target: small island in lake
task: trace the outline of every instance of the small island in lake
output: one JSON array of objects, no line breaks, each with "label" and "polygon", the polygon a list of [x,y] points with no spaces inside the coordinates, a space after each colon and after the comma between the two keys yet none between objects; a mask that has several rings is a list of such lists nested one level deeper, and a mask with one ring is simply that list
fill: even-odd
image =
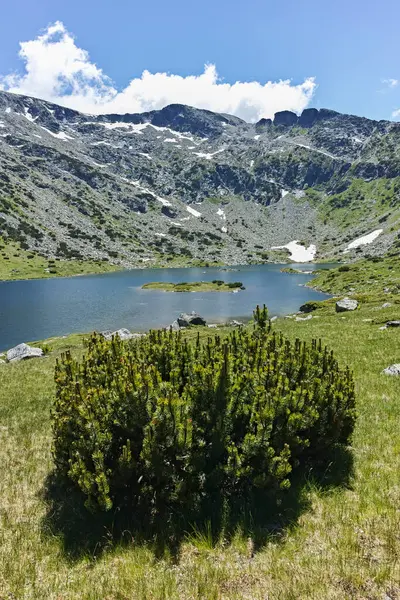
[{"label": "small island in lake", "polygon": [[310,270],[308,271],[301,270],[299,269],[295,269],[291,267],[284,267],[286,268],[282,268],[281,271],[282,273],[297,274],[306,275],[313,274],[314,272]]},{"label": "small island in lake", "polygon": [[161,282],[153,282],[147,283],[142,286],[142,289],[149,289],[166,291],[171,292],[231,292],[245,289],[242,282],[225,282],[221,280],[212,280],[214,281],[186,282],[177,283]]}]

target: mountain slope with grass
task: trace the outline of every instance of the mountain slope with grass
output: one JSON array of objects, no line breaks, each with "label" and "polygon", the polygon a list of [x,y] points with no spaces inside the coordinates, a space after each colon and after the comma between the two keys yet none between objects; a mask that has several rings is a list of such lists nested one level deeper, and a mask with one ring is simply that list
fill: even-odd
[{"label": "mountain slope with grass", "polygon": [[[0,235],[3,245],[12,243],[42,259],[107,263],[120,267],[221,263],[250,263],[291,256],[288,250],[273,250],[296,240],[306,247],[316,246],[315,259],[350,259],[367,254],[380,255],[389,250],[396,241],[400,222],[400,123],[376,121],[326,110],[307,109],[299,116],[288,111],[278,112],[273,120],[263,119],[257,123],[247,123],[239,118],[180,105],[170,105],[161,110],[141,114],[109,115],[88,115],[38,99],[0,92]],[[361,243],[350,249],[351,243],[375,231],[380,231],[372,244]]]}]

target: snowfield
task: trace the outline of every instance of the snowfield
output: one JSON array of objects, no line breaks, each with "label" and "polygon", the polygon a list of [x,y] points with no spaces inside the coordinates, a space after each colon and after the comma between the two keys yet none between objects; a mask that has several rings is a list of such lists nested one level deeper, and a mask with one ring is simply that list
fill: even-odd
[{"label": "snowfield", "polygon": [[199,158],[203,158],[207,160],[211,160],[214,156],[222,152],[224,152],[225,148],[223,148],[211,153],[204,153],[194,152],[193,154],[199,157]]},{"label": "snowfield", "polygon": [[378,229],[368,234],[357,239],[352,242],[347,246],[346,251],[360,247],[360,246],[369,244],[373,242],[383,231],[383,229]]},{"label": "snowfield", "polygon": [[74,138],[61,131],[57,133],[54,133],[48,129],[44,127],[40,126],[41,128],[42,129],[48,133],[53,137],[64,141],[73,140]]},{"label": "snowfield", "polygon": [[277,246],[271,247],[271,250],[280,249],[285,249],[289,250],[290,254],[290,258],[295,262],[301,263],[305,263],[313,261],[317,250],[316,245],[312,244],[307,248],[298,243],[299,242],[295,240],[285,245],[281,246]]},{"label": "snowfield", "polygon": [[196,217],[200,217],[201,215],[202,214],[198,211],[188,206],[187,205],[186,209],[189,213]]}]

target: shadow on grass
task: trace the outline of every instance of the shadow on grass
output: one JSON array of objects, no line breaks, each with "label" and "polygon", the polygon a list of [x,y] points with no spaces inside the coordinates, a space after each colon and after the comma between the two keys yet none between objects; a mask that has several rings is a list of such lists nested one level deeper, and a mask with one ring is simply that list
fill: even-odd
[{"label": "shadow on grass", "polygon": [[42,522],[43,533],[61,538],[66,558],[73,561],[90,556],[94,558],[116,545],[146,545],[152,549],[156,557],[170,556],[177,557],[181,543],[191,534],[204,539],[213,544],[222,538],[228,542],[239,531],[245,538],[252,537],[255,552],[272,539],[277,540],[289,526],[294,525],[301,514],[310,508],[308,490],[313,486],[325,491],[339,487],[349,488],[353,477],[353,455],[349,449],[339,447],[334,449],[324,462],[293,473],[291,488],[281,494],[279,499],[271,499],[264,493],[258,493],[246,498],[235,497],[229,501],[220,496],[208,498],[199,514],[195,516],[175,513],[152,518],[147,510],[132,512],[117,509],[93,514],[85,508],[83,494],[66,486],[53,474],[48,477],[44,490],[44,495],[48,510]]}]

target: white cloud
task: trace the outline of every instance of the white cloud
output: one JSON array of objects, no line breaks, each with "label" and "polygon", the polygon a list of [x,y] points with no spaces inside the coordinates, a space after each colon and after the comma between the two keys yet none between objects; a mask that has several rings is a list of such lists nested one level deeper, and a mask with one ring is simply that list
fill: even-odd
[{"label": "white cloud", "polygon": [[400,118],[400,108],[398,109],[394,111],[393,110],[392,117],[395,118]]},{"label": "white cloud", "polygon": [[394,88],[398,86],[400,84],[400,80],[399,80],[391,78],[387,79],[383,79],[382,82],[382,83],[386,84],[389,88]]},{"label": "white cloud", "polygon": [[19,57],[25,62],[23,73],[0,77],[0,89],[41,98],[89,113],[129,113],[158,109],[172,103],[180,103],[236,115],[248,121],[256,121],[263,117],[272,117],[278,110],[291,110],[299,113],[310,104],[317,84],[312,76],[297,85],[287,80],[262,84],[256,81],[248,82],[224,83],[219,79],[215,65],[208,64],[200,75],[183,76],[166,73],[151,73],[145,70],[140,77],[133,78],[124,90],[118,91],[101,69],[91,62],[88,53],[77,46],[73,37],[61,22],[57,21],[46,29],[44,33],[33,40],[20,43]]}]

